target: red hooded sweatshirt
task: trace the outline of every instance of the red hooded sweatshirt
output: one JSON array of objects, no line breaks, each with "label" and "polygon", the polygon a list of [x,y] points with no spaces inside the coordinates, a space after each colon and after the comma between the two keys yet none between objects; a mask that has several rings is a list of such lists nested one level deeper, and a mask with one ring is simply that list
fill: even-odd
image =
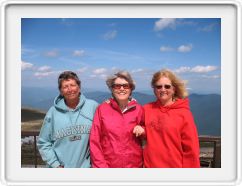
[{"label": "red hooded sweatshirt", "polygon": [[99,106],[96,111],[94,118],[90,136],[90,149],[91,161],[92,167],[97,168],[136,168],[143,167],[143,153],[141,143],[141,138],[137,137],[133,134],[133,130],[136,125],[144,125],[144,114],[142,106],[137,103],[134,99],[130,101],[125,111],[121,112],[120,108],[115,100],[111,98]]},{"label": "red hooded sweatshirt", "polygon": [[147,139],[147,143],[144,149],[144,166],[147,168],[193,168],[200,167],[199,154],[199,143],[197,131],[192,114],[189,107],[189,102],[188,98],[184,99],[177,99],[172,105],[166,106],[162,106],[158,100],[155,102],[149,103],[144,106],[145,114],[145,123]]}]

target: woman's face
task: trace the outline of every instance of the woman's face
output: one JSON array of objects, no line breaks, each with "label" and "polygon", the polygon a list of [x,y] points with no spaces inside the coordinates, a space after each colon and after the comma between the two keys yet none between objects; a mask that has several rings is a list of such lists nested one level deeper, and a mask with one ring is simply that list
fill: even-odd
[{"label": "woman's face", "polygon": [[112,87],[112,93],[115,99],[119,102],[124,101],[128,101],[128,99],[131,93],[131,89],[130,85],[125,79],[121,78],[117,78],[116,80],[115,78],[114,85]]},{"label": "woman's face", "polygon": [[61,95],[63,95],[64,96],[65,100],[70,101],[77,100],[79,96],[80,92],[80,88],[74,79],[66,79],[68,80],[63,80],[61,84],[61,90],[60,88]]},{"label": "woman's face", "polygon": [[162,105],[168,105],[172,103],[173,96],[175,92],[175,88],[173,87],[171,82],[169,78],[165,77],[161,77],[155,84],[154,89],[155,96],[156,96],[159,101],[160,101]]}]

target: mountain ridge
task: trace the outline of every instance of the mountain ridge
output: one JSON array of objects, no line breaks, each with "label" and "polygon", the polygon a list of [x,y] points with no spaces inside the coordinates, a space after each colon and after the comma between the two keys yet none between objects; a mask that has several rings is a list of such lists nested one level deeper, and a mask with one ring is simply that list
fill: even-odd
[{"label": "mountain ridge", "polygon": [[[221,95],[217,94],[209,94],[205,95],[195,94],[191,94],[189,97],[190,103],[190,107],[194,117],[195,123],[196,123],[199,135],[208,135],[221,136]],[[28,107],[39,110],[45,112],[53,105],[54,99],[58,94],[58,90],[54,91],[50,89],[41,90],[43,91],[37,90],[31,91],[31,89],[22,89],[21,100],[22,98],[22,108]],[[111,93],[102,91],[96,91],[92,92],[85,92],[83,93],[87,98],[92,99],[100,103],[107,99],[111,96]],[[132,95],[142,106],[146,103],[151,102],[155,100],[155,96],[147,94],[140,92],[133,92]]]}]

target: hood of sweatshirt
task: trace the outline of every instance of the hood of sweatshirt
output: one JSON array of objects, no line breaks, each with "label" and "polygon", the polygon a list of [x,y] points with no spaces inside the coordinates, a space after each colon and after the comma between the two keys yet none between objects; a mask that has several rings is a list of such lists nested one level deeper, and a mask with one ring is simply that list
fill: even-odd
[{"label": "hood of sweatshirt", "polygon": [[[85,118],[92,121],[93,119],[93,115],[95,112],[96,108],[98,104],[98,103],[92,100],[88,99],[82,94],[80,96],[79,102],[76,108],[71,111],[78,112],[80,111],[80,115]],[[64,97],[60,95],[56,97],[54,101],[54,108],[59,111],[65,113],[70,112],[70,110],[66,104],[65,105]]]},{"label": "hood of sweatshirt", "polygon": [[162,112],[166,112],[172,109],[181,109],[181,108],[185,109],[190,110],[190,108],[189,99],[187,98],[183,99],[177,99],[173,104],[165,106],[162,106],[159,100],[156,101],[155,104],[158,108],[159,107]]},{"label": "hood of sweatshirt", "polygon": [[[70,110],[66,104],[65,103],[64,97],[60,95],[56,97],[54,101],[54,107],[58,110],[62,111],[63,112],[68,112]],[[77,106],[74,110],[76,110],[82,107],[84,104],[86,100],[85,96],[81,94],[80,97],[80,98],[79,102]]]}]

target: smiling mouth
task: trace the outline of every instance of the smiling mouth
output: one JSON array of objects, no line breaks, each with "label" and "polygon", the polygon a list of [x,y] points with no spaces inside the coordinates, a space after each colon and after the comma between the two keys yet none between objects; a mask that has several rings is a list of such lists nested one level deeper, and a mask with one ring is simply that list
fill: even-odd
[{"label": "smiling mouth", "polygon": [[68,96],[75,96],[77,94],[68,94]]},{"label": "smiling mouth", "polygon": [[128,93],[124,92],[120,92],[117,94],[122,95],[126,95]]},{"label": "smiling mouth", "polygon": [[160,93],[160,96],[168,95],[166,93]]}]

